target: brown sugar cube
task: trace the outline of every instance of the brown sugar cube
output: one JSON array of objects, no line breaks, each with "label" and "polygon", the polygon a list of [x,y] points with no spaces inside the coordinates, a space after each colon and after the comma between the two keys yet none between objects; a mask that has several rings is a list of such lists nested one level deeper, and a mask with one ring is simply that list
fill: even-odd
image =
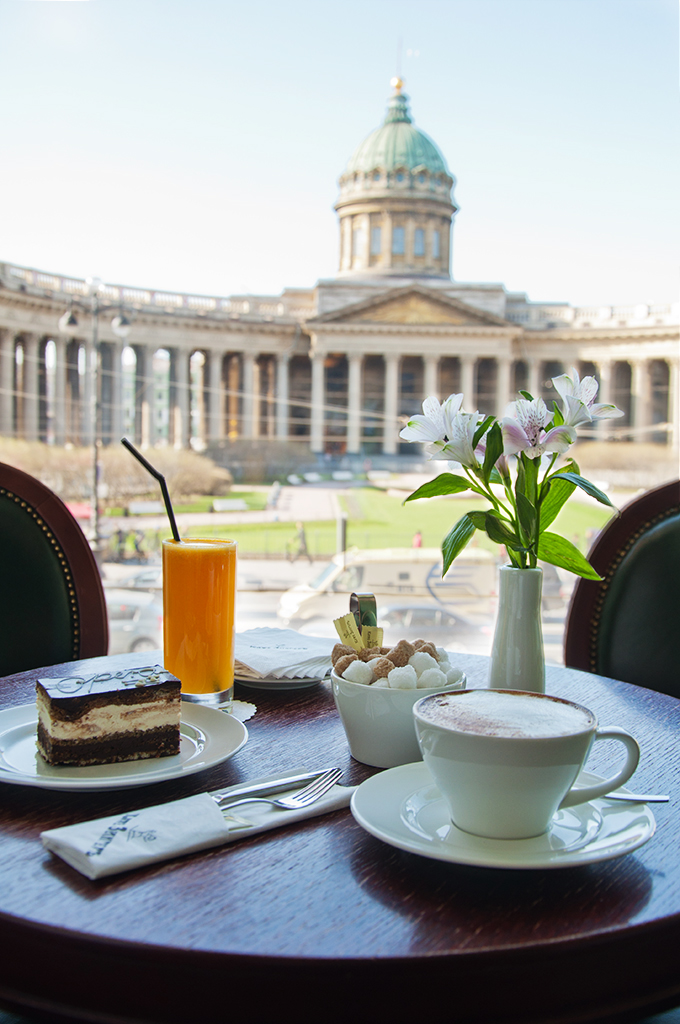
[{"label": "brown sugar cube", "polygon": [[339,643],[336,643],[333,648],[331,655],[331,660],[334,667],[340,658],[352,654],[356,654],[353,648],[347,645]]},{"label": "brown sugar cube", "polygon": [[386,678],[390,671],[394,669],[394,664],[387,657],[380,657],[373,666],[373,671],[376,678]]},{"label": "brown sugar cube", "polygon": [[381,652],[381,648],[379,647],[363,648],[358,652],[360,660],[367,662],[375,658],[380,656]]},{"label": "brown sugar cube", "polygon": [[380,655],[384,657],[388,654],[391,649],[390,647],[386,646],[382,646],[380,649]]},{"label": "brown sugar cube", "polygon": [[426,641],[422,639],[417,639],[413,641],[412,642],[414,647],[416,651],[418,651],[425,645]]},{"label": "brown sugar cube", "polygon": [[415,653],[415,649],[411,643],[405,640],[402,640],[390,650],[386,656],[393,662],[394,667],[402,667],[408,664],[409,658]]},{"label": "brown sugar cube", "polygon": [[335,672],[339,675],[342,676],[346,668],[353,662],[359,660],[355,652],[350,653],[352,654],[343,655],[334,665]]},{"label": "brown sugar cube", "polygon": [[430,655],[438,661],[439,660],[436,652],[436,648],[434,644],[430,642],[426,642],[418,649],[422,652],[424,652]]}]

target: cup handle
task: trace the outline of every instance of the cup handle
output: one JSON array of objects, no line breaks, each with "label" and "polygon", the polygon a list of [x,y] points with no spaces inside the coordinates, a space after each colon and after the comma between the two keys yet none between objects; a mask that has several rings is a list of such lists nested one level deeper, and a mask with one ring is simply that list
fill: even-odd
[{"label": "cup handle", "polygon": [[638,743],[630,734],[620,727],[609,727],[596,730],[594,741],[606,739],[616,739],[622,742],[626,749],[626,760],[621,770],[613,777],[599,784],[580,788],[572,787],[561,802],[560,808],[572,806],[603,796],[627,782],[635,771],[639,762],[640,750]]}]

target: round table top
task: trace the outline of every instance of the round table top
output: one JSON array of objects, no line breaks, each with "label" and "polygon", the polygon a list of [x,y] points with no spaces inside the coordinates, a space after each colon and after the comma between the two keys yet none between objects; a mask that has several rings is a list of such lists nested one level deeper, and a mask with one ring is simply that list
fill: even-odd
[{"label": "round table top", "polygon": [[[638,738],[643,752],[633,788],[671,794],[671,803],[653,806],[658,830],[648,843],[623,858],[559,870],[510,871],[442,863],[393,848],[365,832],[347,809],[169,862],[92,883],[42,848],[38,835],[44,829],[110,815],[273,774],[337,765],[344,770],[343,784],[356,785],[377,771],[352,760],[328,684],[281,692],[237,688],[237,696],[257,705],[246,746],[227,762],[197,775],[134,789],[81,793],[0,784],[0,1000],[10,1007],[57,1011],[71,1019],[168,1024],[235,1013],[240,1021],[411,1021],[415,1014],[456,1015],[457,1022],[622,1020],[625,1012],[658,1010],[680,1001],[680,861],[678,854],[680,785],[680,702],[671,697],[559,666],[547,666],[547,691],[588,705],[604,725],[621,725]],[[35,678],[61,676],[77,667],[72,663],[7,677],[0,688],[0,708],[33,701]],[[486,686],[487,658],[462,654],[455,659],[468,674],[468,686]],[[76,663],[80,671],[141,663],[139,654]],[[596,746],[588,766],[597,772],[602,755]]]}]

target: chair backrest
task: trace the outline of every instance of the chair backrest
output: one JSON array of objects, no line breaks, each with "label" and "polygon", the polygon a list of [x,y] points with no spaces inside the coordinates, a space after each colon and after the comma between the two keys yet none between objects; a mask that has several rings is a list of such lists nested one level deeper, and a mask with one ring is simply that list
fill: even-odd
[{"label": "chair backrest", "polygon": [[579,579],[574,588],[567,619],[564,648],[565,664],[680,697],[680,480],[646,492],[623,508],[620,515],[611,520],[596,540],[588,556],[591,563],[603,578],[602,582]]},{"label": "chair backrest", "polygon": [[0,463],[0,676],[52,664],[106,654],[108,649],[108,622],[102,581],[91,548],[78,524],[64,504],[51,490],[29,475],[13,467]]}]

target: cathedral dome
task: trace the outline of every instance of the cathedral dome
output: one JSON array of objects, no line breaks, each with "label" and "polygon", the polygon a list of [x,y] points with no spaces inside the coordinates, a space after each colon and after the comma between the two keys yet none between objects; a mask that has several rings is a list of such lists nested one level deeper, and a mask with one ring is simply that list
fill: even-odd
[{"label": "cathedral dome", "polygon": [[355,150],[339,180],[340,194],[335,204],[340,223],[340,275],[423,277],[449,278],[451,222],[457,208],[451,195],[455,182],[438,147],[428,136],[413,125],[408,108],[408,98],[402,91],[403,82],[396,77],[391,83],[394,88],[383,124],[369,135]]},{"label": "cathedral dome", "polygon": [[425,171],[431,174],[443,174],[450,177],[445,159],[436,145],[427,135],[413,125],[408,108],[408,97],[402,93],[400,84],[389,101],[387,113],[383,124],[372,132],[356,149],[350,159],[343,175],[364,174],[379,170],[389,173],[401,169],[407,171]]}]

